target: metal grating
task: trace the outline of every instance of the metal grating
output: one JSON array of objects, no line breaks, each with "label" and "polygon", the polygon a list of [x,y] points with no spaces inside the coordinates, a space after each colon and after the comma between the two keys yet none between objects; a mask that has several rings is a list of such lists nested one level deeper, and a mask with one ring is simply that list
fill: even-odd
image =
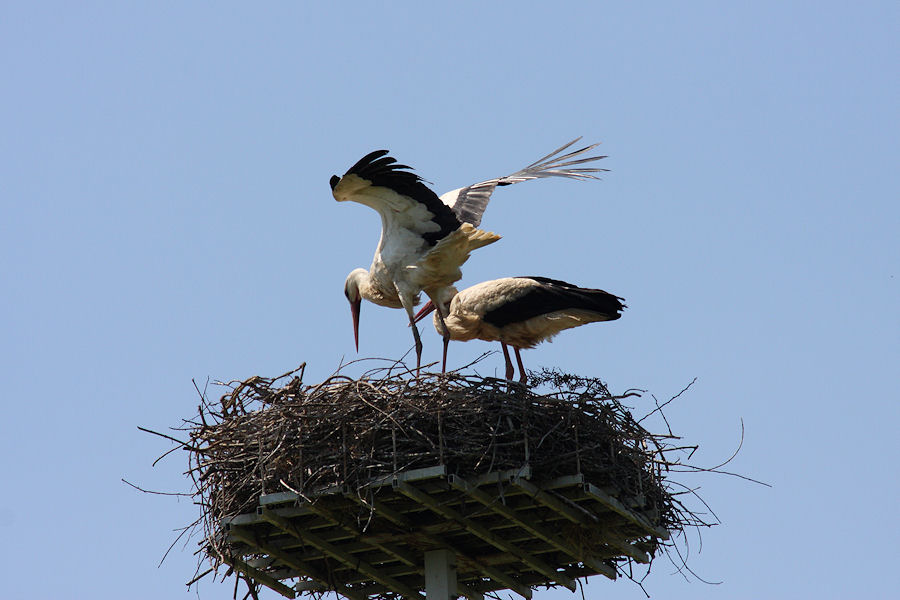
[{"label": "metal grating", "polygon": [[233,553],[219,558],[243,574],[289,598],[308,591],[333,591],[352,600],[361,600],[392,595],[412,599],[425,597],[425,553],[443,549],[453,554],[458,595],[481,600],[485,592],[507,589],[529,599],[535,586],[563,586],[575,591],[575,579],[599,574],[615,580],[618,565],[624,561],[648,562],[661,541],[669,538],[668,532],[654,525],[655,508],[642,506],[640,498],[621,498],[616,490],[599,489],[578,474],[542,482],[531,481],[528,467],[469,478],[447,473],[443,466],[401,472],[392,477],[376,480],[359,489],[329,488],[306,498],[290,491],[262,496],[256,512],[223,520],[220,533]]}]

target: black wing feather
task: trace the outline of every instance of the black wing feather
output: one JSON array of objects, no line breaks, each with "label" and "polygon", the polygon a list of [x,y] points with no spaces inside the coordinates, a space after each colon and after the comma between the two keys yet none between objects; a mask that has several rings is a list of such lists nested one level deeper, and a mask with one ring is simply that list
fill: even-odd
[{"label": "black wing feather", "polygon": [[485,314],[483,318],[485,322],[497,327],[503,327],[512,323],[522,322],[532,318],[558,311],[576,309],[591,311],[607,316],[608,320],[614,320],[621,317],[620,312],[625,308],[622,299],[603,290],[584,288],[559,280],[542,277],[519,277],[523,279],[529,279],[540,283],[522,295]]},{"label": "black wing feather", "polygon": [[461,222],[471,223],[475,227],[480,226],[481,221],[492,194],[497,185],[494,181],[485,183],[470,185],[460,190],[453,206],[453,211]]},{"label": "black wing feather", "polygon": [[[433,216],[431,220],[439,226],[440,230],[421,234],[430,247],[460,227],[461,222],[450,208],[444,204],[434,192],[424,184],[423,180],[416,174],[410,171],[411,167],[397,163],[396,159],[388,156],[388,150],[376,150],[363,157],[348,170],[344,175],[355,174],[361,178],[371,182],[373,186],[385,187],[423,204]],[[329,182],[333,190],[341,179],[334,175]]]}]

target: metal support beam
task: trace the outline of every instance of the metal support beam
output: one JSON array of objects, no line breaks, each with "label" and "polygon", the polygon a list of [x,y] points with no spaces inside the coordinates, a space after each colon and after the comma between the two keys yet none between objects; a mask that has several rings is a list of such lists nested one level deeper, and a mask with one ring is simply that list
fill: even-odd
[{"label": "metal support beam", "polygon": [[563,516],[572,522],[590,527],[596,526],[598,518],[583,508],[556,494],[544,491],[540,489],[530,482],[520,478],[510,480],[513,485],[520,488],[537,501]]},{"label": "metal support beam", "polygon": [[[598,524],[598,518],[587,510],[575,503],[559,495],[539,489],[528,481],[517,479],[511,483],[532,496],[535,500],[573,522],[588,528],[596,528]],[[640,563],[646,564],[650,562],[649,555],[626,541],[614,540],[604,537],[603,542],[612,548]],[[591,484],[583,484],[588,487]]]},{"label": "metal support beam", "polygon": [[[574,592],[577,588],[575,582],[571,578],[516,546],[500,538],[478,523],[462,515],[455,510],[438,502],[429,495],[405,482],[399,482],[395,484],[397,491],[427,507],[437,514],[460,524],[469,531],[486,542],[503,551],[514,555],[531,568],[545,576],[548,580],[560,583]],[[518,585],[519,589],[512,589],[526,598],[531,598],[531,589]],[[528,591],[527,595],[522,593]]]},{"label": "metal support beam", "polygon": [[417,591],[392,577],[384,575],[374,566],[358,557],[354,557],[309,531],[300,531],[293,523],[277,515],[274,511],[263,508],[261,517],[282,531],[319,549],[328,555],[351,568],[357,570],[373,580],[385,586],[394,592],[412,600],[425,600],[423,596]]},{"label": "metal support beam", "polygon": [[[252,525],[265,522],[258,513],[246,513],[232,517],[224,518],[220,521],[221,528],[226,528],[232,525],[238,526],[241,525]],[[286,517],[291,518],[309,515],[311,513],[303,508],[294,506],[290,506],[283,508],[279,508],[279,514]]]},{"label": "metal support beam", "polygon": [[[238,526],[232,526],[229,535],[261,552],[277,559],[286,565],[308,576],[327,589],[331,589],[332,585],[329,581],[327,576],[321,573],[312,565],[271,544],[259,540],[251,530]],[[338,593],[354,600],[366,600],[365,596],[356,593],[352,590],[340,584],[335,584],[334,588]]]},{"label": "metal support beam", "polygon": [[408,481],[416,481],[441,477],[446,476],[446,466],[442,465],[437,466],[412,469],[378,478],[366,484],[363,488],[374,488],[391,485],[395,480]]},{"label": "metal support beam", "polygon": [[375,514],[388,520],[408,532],[412,532],[415,528],[411,521],[407,517],[385,505],[384,503],[374,499],[374,496],[370,499],[365,499],[361,497],[354,492],[349,490],[344,492],[344,497],[353,501],[368,510],[374,511]]},{"label": "metal support beam", "polygon": [[529,520],[523,520],[514,510],[503,504],[499,498],[495,498],[458,476],[451,474],[448,478],[450,486],[466,494],[491,510],[553,546],[564,553],[592,568],[597,572],[611,579],[617,578],[615,569],[592,556],[583,552],[556,534]]},{"label": "metal support beam", "polygon": [[541,488],[546,490],[571,487],[576,487],[581,486],[584,481],[584,474],[577,474],[560,477],[541,483]]},{"label": "metal support beam", "polygon": [[426,552],[424,557],[425,567],[425,587],[427,600],[457,600],[457,583],[455,557],[451,551],[443,549]]},{"label": "metal support beam", "polygon": [[333,523],[353,535],[362,542],[378,549],[406,564],[409,566],[418,567],[419,563],[416,557],[409,553],[391,544],[381,542],[360,532],[357,528],[347,524],[346,521],[332,511],[316,503],[303,503],[313,512]]},{"label": "metal support beam", "polygon": [[653,536],[667,541],[670,537],[669,532],[664,529],[653,526],[646,518],[626,507],[617,499],[601,490],[590,483],[584,483],[583,486],[585,493],[602,504],[610,510],[616,513]]},{"label": "metal support beam", "polygon": [[[515,589],[521,585],[513,578],[506,575],[501,571],[484,564],[437,536],[421,531],[415,535],[435,546],[449,549],[458,557],[477,567],[478,571],[509,589]],[[370,510],[374,510],[378,515],[390,521],[405,531],[411,532],[415,530],[413,523],[405,516],[373,498],[368,500],[362,498],[348,489],[343,496]],[[484,600],[483,594],[457,581],[457,591],[471,600]]]},{"label": "metal support beam", "polygon": [[493,471],[479,475],[475,478],[474,483],[479,486],[494,483],[505,482],[514,477],[520,477],[526,479],[530,479],[532,472],[530,465],[525,465],[519,468],[500,471]]},{"label": "metal support beam", "polygon": [[253,580],[266,586],[287,598],[293,599],[297,596],[294,590],[264,573],[248,565],[242,560],[232,557],[216,555],[223,561],[236,571]]}]

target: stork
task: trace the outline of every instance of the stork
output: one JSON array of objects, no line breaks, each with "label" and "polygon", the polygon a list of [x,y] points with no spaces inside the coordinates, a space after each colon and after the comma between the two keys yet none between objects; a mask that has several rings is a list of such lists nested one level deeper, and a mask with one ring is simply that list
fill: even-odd
[{"label": "stork", "polygon": [[[562,281],[541,277],[509,277],[479,283],[453,295],[442,319],[434,318],[435,329],[444,337],[459,341],[478,339],[486,341],[500,341],[505,360],[506,378],[512,380],[514,372],[507,345],[513,346],[522,383],[528,381],[520,354],[520,349],[529,349],[564,330],[594,322],[617,320],[625,306],[620,298],[603,290],[584,288]],[[418,321],[435,309],[434,303],[429,301],[415,317]],[[443,358],[443,371],[446,371],[446,351]]]},{"label": "stork", "polygon": [[[436,306],[443,307],[449,300],[448,288],[462,277],[460,268],[473,250],[497,241],[501,236],[478,229],[494,188],[533,179],[557,176],[575,179],[597,179],[594,174],[606,169],[576,166],[601,159],[605,156],[581,156],[599,145],[595,144],[559,156],[582,138],[577,138],[515,173],[450,191],[439,197],[408,166],[400,164],[383,149],[371,152],[358,161],[342,177],[334,176],[329,181],[336,201],[353,201],[371,207],[381,215],[382,233],[370,269],[357,268],[350,273],[345,281],[344,292],[351,306],[355,343],[358,351],[359,319],[362,298],[383,306],[406,309],[413,334],[417,359],[417,372],[420,366],[422,346],[413,311],[423,291]],[[442,308],[438,308],[435,318],[443,319]],[[444,337],[444,354],[450,338]]]}]

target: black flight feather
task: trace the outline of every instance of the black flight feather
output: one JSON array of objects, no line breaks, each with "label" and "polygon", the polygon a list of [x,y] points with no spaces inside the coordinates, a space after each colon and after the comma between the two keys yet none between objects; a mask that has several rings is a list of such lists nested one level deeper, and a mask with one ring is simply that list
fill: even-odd
[{"label": "black flight feather", "polygon": [[521,296],[485,313],[483,321],[498,328],[514,323],[523,322],[529,319],[558,311],[580,309],[605,315],[609,321],[622,317],[620,313],[625,307],[621,298],[602,290],[596,289],[582,288],[566,282],[543,277],[519,277],[523,279],[529,279],[539,283]]},{"label": "black flight feather", "polygon": [[[361,178],[371,182],[373,186],[385,187],[397,193],[408,197],[424,205],[433,216],[431,221],[439,226],[440,230],[422,234],[422,238],[432,247],[442,239],[460,227],[460,221],[451,209],[443,203],[435,193],[425,185],[418,175],[409,171],[411,167],[397,163],[396,159],[387,155],[389,150],[376,150],[363,157],[348,170],[344,175],[355,174]],[[329,182],[333,190],[341,179],[334,175]]]}]

